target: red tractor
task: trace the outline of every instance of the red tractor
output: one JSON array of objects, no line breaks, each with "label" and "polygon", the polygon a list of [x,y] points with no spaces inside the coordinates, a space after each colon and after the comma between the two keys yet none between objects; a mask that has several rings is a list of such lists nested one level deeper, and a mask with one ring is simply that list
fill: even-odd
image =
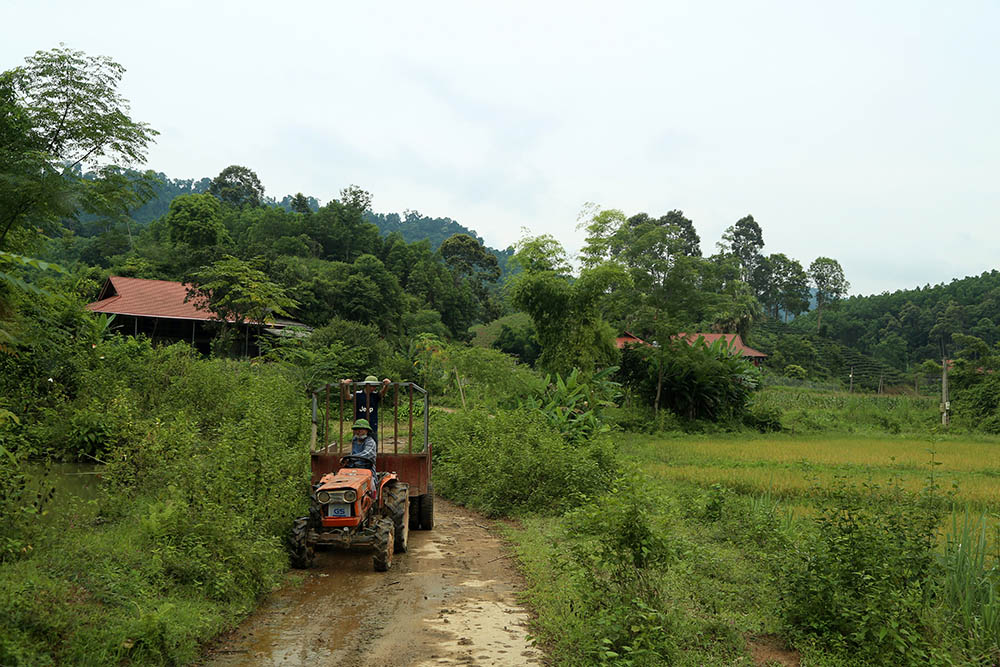
[{"label": "red tractor", "polygon": [[[390,435],[384,427],[379,434],[375,476],[364,461],[344,454],[345,401],[340,399],[340,439],[330,438],[330,385],[326,386],[326,413],[322,423],[316,419],[318,394],[314,394],[314,432],[322,430],[325,447],[311,452],[312,478],[310,514],[295,521],[290,539],[293,566],[303,568],[313,565],[316,546],[369,547],[374,549],[374,570],[383,572],[391,568],[393,553],[406,552],[409,528],[430,530],[433,526],[433,488],[430,482],[431,448],[428,438],[429,427],[429,403],[426,391],[412,383],[392,383],[395,393],[392,406],[393,426]],[[415,395],[422,397],[423,421],[422,435],[413,431]],[[408,427],[400,428],[400,396],[402,392]],[[410,406],[406,412],[406,397]]]}]

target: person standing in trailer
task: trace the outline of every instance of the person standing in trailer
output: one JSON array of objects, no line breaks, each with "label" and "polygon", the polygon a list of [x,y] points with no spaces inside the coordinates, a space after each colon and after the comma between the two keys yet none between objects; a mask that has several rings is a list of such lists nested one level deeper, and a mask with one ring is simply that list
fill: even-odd
[{"label": "person standing in trailer", "polygon": [[352,400],[354,407],[354,420],[365,419],[370,425],[369,435],[378,443],[378,414],[381,401],[391,385],[390,379],[386,378],[380,383],[375,375],[370,375],[365,378],[362,389],[354,392],[352,397],[350,393],[351,379],[345,379],[341,381],[344,398]]}]

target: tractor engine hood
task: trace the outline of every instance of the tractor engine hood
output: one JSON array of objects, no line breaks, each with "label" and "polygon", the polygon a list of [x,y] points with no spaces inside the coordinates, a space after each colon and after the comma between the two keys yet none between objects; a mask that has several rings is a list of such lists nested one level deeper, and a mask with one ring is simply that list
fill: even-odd
[{"label": "tractor engine hood", "polygon": [[353,468],[343,468],[336,472],[324,475],[320,480],[317,491],[330,491],[346,489],[354,489],[360,495],[369,489],[372,476],[370,470]]}]

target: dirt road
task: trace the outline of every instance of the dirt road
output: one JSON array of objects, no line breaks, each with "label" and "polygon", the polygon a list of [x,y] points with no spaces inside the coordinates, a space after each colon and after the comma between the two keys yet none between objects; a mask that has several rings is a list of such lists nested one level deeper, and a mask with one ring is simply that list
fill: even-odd
[{"label": "dirt road", "polygon": [[307,571],[302,586],[290,586],[275,593],[240,627],[218,640],[209,650],[203,664],[212,666],[301,665],[342,665],[346,667],[373,665],[541,665],[541,654],[529,644],[526,634],[527,612],[516,603],[517,578],[497,538],[490,533],[483,518],[438,498],[435,506],[436,524],[433,531],[411,531],[408,553],[397,556],[389,573],[374,573],[370,553],[331,551],[317,553],[317,567]]}]

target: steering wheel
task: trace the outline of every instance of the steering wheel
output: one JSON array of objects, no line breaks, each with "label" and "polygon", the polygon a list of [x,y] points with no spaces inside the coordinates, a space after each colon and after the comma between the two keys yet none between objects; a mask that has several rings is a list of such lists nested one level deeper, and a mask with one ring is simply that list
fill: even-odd
[{"label": "steering wheel", "polygon": [[342,467],[355,468],[363,468],[368,469],[370,465],[369,461],[364,458],[351,455],[348,455],[341,458],[341,463]]}]

